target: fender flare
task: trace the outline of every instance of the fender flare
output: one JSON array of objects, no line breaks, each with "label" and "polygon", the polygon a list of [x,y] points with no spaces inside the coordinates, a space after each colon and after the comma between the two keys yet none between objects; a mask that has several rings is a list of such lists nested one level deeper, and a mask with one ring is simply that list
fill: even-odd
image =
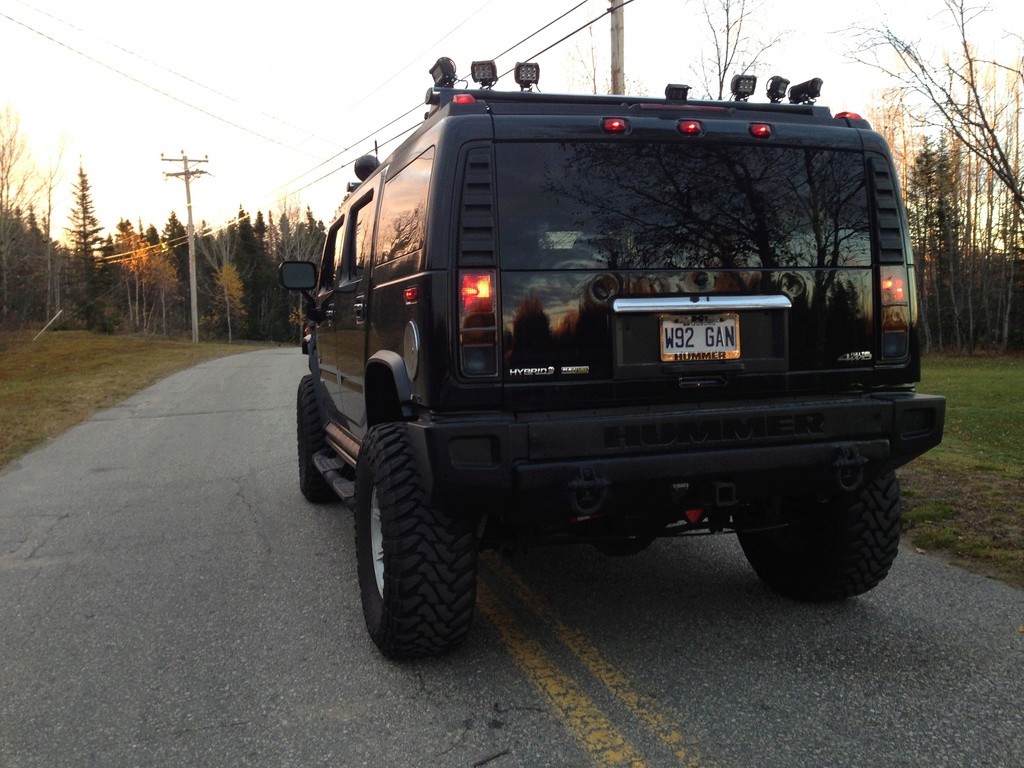
[{"label": "fender flare", "polygon": [[402,357],[392,350],[380,350],[372,355],[367,361],[364,371],[364,389],[366,401],[367,427],[383,422],[407,419],[412,417],[412,401],[411,384],[406,365]]}]

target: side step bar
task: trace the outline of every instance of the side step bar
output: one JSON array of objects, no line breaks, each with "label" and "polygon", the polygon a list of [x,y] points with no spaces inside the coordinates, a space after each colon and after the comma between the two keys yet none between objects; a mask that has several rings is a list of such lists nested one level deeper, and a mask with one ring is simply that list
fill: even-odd
[{"label": "side step bar", "polygon": [[317,469],[331,486],[335,493],[343,500],[348,501],[354,498],[355,486],[354,481],[345,476],[353,474],[351,468],[341,459],[328,449],[324,449],[313,456],[313,462]]}]

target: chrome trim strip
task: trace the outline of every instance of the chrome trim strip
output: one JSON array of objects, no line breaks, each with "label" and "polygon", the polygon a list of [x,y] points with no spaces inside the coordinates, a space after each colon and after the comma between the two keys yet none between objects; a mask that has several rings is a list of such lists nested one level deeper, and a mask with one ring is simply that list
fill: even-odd
[{"label": "chrome trim strip", "polygon": [[694,295],[692,296],[664,297],[616,298],[612,300],[612,311],[619,314],[652,313],[664,312],[673,313],[701,311],[738,310],[775,310],[792,308],[792,303],[789,297],[782,295],[724,296]]}]

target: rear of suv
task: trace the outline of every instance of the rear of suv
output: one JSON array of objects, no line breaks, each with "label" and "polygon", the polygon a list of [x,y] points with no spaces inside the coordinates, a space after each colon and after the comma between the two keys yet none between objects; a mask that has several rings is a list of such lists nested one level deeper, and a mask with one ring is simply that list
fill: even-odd
[{"label": "rear of suv", "polygon": [[281,283],[306,295],[311,373],[300,382],[297,400],[300,489],[311,501],[354,498],[358,576],[368,630],[383,654],[399,658],[442,652],[460,643],[472,623],[478,552],[487,547],[509,552],[525,545],[579,541],[616,556],[637,553],[659,537],[734,531],[754,571],[776,591],[804,601],[842,599],[871,589],[885,577],[898,550],[901,493],[893,470],[941,442],[945,400],[914,392],[920,372],[913,256],[893,162],[885,142],[861,117],[813,105],[804,87],[790,104],[687,100],[685,89],[668,88],[666,98],[556,95],[449,87],[445,82],[427,93],[428,114],[423,124],[385,161],[360,160],[355,184],[327,236],[321,265],[286,261]]}]

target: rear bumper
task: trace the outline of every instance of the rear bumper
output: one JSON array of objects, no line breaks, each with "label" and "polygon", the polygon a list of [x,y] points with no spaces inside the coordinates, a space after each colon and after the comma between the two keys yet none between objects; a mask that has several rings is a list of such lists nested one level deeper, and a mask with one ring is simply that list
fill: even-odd
[{"label": "rear bumper", "polygon": [[944,425],[945,398],[911,393],[889,393],[838,398],[733,402],[723,405],[526,414],[513,419],[503,414],[478,414],[410,423],[410,431],[433,502],[451,507],[477,509],[499,505],[507,511],[563,503],[570,489],[592,481],[603,487],[658,484],[729,483],[737,488],[741,500],[784,494],[832,493],[860,479],[891,471],[940,443]]}]

